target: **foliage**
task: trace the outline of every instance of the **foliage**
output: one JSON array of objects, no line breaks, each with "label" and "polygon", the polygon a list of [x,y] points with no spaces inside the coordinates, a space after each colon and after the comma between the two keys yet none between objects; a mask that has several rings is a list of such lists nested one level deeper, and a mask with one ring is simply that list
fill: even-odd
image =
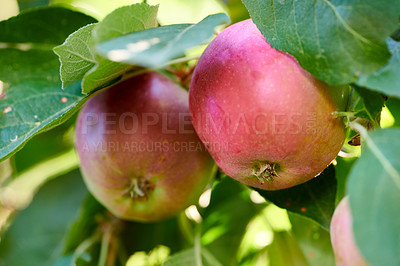
[{"label": "foliage", "polygon": [[[354,235],[360,251],[371,265],[398,265],[400,260],[400,215],[398,208],[400,201],[400,75],[399,28],[400,0],[300,1],[277,0],[209,1],[210,5],[184,0],[142,1],[42,0],[17,1],[21,12],[15,15],[15,6],[1,10],[11,18],[0,21],[0,226],[2,234],[0,245],[0,265],[11,265],[171,265],[335,265],[328,232],[331,216],[338,201],[348,193],[354,221]],[[73,125],[79,108],[96,92],[129,77],[152,70],[160,71],[178,81],[188,78],[206,43],[231,20],[222,11],[226,11],[233,22],[251,17],[271,45],[294,56],[305,70],[331,85],[350,84],[353,96],[346,112],[339,112],[349,128],[347,143],[360,136],[362,149],[346,143],[338,157],[321,175],[302,185],[280,191],[262,191],[244,186],[219,172],[199,201],[176,217],[156,223],[143,224],[116,219],[88,193],[77,170],[79,164],[73,150]],[[189,21],[188,14],[203,13],[203,19],[195,18]]]}]

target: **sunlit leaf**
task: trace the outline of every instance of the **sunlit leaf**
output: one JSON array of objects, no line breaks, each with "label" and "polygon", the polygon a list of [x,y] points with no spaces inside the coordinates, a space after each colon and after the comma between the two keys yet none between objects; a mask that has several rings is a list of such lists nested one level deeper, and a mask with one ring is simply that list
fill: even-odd
[{"label": "sunlit leaf", "polygon": [[[145,4],[136,4],[130,6],[122,7],[114,11],[107,16],[93,28],[92,35],[94,44],[89,42],[86,45],[90,46],[119,36],[138,31],[142,31],[157,26],[156,15],[157,17],[158,6],[152,6]],[[92,69],[85,73],[82,83],[82,89],[83,93],[88,93],[96,89],[98,89],[108,85],[113,82],[130,69],[131,66],[119,63],[112,62],[106,59],[97,56],[96,60],[96,64]]]},{"label": "sunlit leaf", "polygon": [[329,228],[330,222],[335,206],[336,189],[337,183],[335,177],[335,168],[331,165],[315,178],[303,184],[291,188],[274,191],[269,191],[257,189],[258,192],[265,198],[280,207],[288,210],[308,217],[319,223],[322,226],[327,229]]},{"label": "sunlit leaf", "polygon": [[324,229],[320,225],[309,219],[296,214],[290,214],[289,212],[289,217],[292,224],[292,231],[296,240],[300,247],[303,251],[304,255],[308,262],[310,266],[318,266],[322,265],[327,266],[335,266],[335,261],[333,252],[331,244],[330,236],[329,232]]},{"label": "sunlit leaf", "polygon": [[92,39],[92,32],[96,24],[90,24],[78,30],[70,35],[62,45],[54,48],[54,52],[59,56],[61,62],[61,66],[60,73],[63,88],[74,83],[74,82],[82,80],[87,71],[94,67],[96,63],[96,59],[90,46]]},{"label": "sunlit leaf", "polygon": [[180,24],[170,25],[133,33],[110,40],[102,43],[97,46],[97,51],[102,55],[113,61],[153,68],[158,68],[164,65],[169,61],[184,54],[188,49],[202,44],[211,38],[214,32],[216,26],[229,23],[229,17],[225,14],[221,13],[214,15],[210,15],[197,24]]}]

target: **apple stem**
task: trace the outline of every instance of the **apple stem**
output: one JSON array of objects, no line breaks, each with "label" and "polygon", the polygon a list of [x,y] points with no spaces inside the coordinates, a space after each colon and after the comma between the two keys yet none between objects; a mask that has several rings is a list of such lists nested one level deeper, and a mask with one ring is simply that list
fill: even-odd
[{"label": "apple stem", "polygon": [[352,118],[356,116],[353,116],[357,113],[353,111],[344,112],[336,111],[331,113],[333,114],[332,115],[339,117],[345,117]]},{"label": "apple stem", "polygon": [[107,266],[107,260],[109,252],[110,245],[112,234],[113,233],[112,230],[113,229],[111,225],[107,225],[107,226],[105,229],[105,231],[102,238],[100,252],[100,256],[98,264],[98,266]]},{"label": "apple stem", "polygon": [[199,58],[199,56],[197,55],[195,56],[188,56],[179,58],[172,60],[161,66],[156,68],[142,68],[144,69],[133,68],[129,71],[125,73],[122,80],[126,80],[126,79],[141,75],[142,74],[147,73],[153,71],[155,71],[159,69],[163,69],[173,64],[175,64],[187,62],[193,60],[198,60]]},{"label": "apple stem", "polygon": [[331,114],[335,117],[343,117],[345,125],[347,126],[345,127],[349,127],[349,125],[350,121],[354,120],[356,117],[354,116],[356,112],[350,112],[352,111],[344,112],[340,112],[336,111],[338,112],[334,112]]},{"label": "apple stem", "polygon": [[101,239],[101,231],[96,231],[95,233],[86,239],[82,242],[81,242],[72,255],[72,261],[75,261],[81,256],[91,247]]}]

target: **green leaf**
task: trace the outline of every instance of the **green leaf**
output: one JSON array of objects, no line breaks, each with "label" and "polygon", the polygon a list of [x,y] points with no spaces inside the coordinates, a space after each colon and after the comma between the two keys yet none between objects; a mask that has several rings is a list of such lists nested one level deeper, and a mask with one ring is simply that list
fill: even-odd
[{"label": "green leaf", "polygon": [[356,80],[358,74],[371,74],[387,63],[390,57],[390,53],[386,45],[386,39],[398,28],[398,19],[400,12],[400,0],[383,0],[379,1],[371,0],[350,0],[346,1],[334,0],[281,0],[277,1],[269,0],[243,0],[253,20],[271,46],[289,53],[297,59],[302,67],[318,78],[334,85],[351,83]]},{"label": "green leaf", "polygon": [[370,133],[360,127],[359,130],[366,146],[363,150],[362,155],[355,164],[352,169],[348,180],[347,191],[349,195],[351,212],[353,217],[353,228],[356,242],[366,260],[373,265],[397,265],[400,260],[400,226],[400,214],[399,210],[400,194],[400,144],[398,141],[400,138],[400,129],[392,128],[374,131]]},{"label": "green leaf", "polygon": [[90,24],[83,27],[70,35],[61,46],[54,47],[54,51],[60,59],[61,65],[60,73],[62,82],[62,87],[64,88],[78,81],[82,80],[87,71],[94,67],[96,63],[96,59],[90,46],[92,39],[92,31],[96,24]]},{"label": "green leaf", "polygon": [[231,19],[232,19],[232,23],[235,23],[249,18],[249,14],[246,8],[241,0],[226,0],[227,6],[229,10],[229,14]]},{"label": "green leaf", "polygon": [[93,91],[107,86],[119,80],[123,74],[133,67],[120,63],[116,63],[95,55],[94,44],[125,34],[144,30],[158,25],[156,19],[158,7],[145,4],[136,4],[134,5],[122,7],[112,12],[99,23],[88,25],[71,34],[63,44],[53,49],[59,57],[61,62],[61,78],[63,82],[63,87],[82,79],[82,93],[87,94]]},{"label": "green leaf", "polygon": [[68,231],[66,235],[64,247],[64,254],[73,253],[76,248],[84,241],[90,237],[99,226],[97,219],[104,213],[104,207],[98,203],[94,197],[90,193],[85,199],[81,207],[80,212],[77,219],[71,224]]},{"label": "green leaf", "polygon": [[399,88],[400,80],[400,43],[395,41],[391,39],[388,39],[388,45],[392,53],[390,60],[384,67],[380,69],[376,72],[370,75],[361,75],[356,83],[360,86],[367,87],[370,89],[378,91],[386,95],[400,97],[400,86]]},{"label": "green leaf", "polygon": [[82,81],[82,93],[87,94],[92,92],[106,87],[121,80],[124,74],[132,69],[132,66],[127,65],[113,62],[103,58],[97,57],[97,63],[92,69],[85,73],[84,78]]},{"label": "green leaf", "polygon": [[[94,44],[87,44],[90,45],[96,45],[96,44],[122,35],[155,27],[157,26],[157,16],[158,6],[151,6],[143,3],[119,8],[114,11],[107,16],[93,28],[92,36]],[[112,62],[103,58],[97,57],[97,63],[92,69],[85,74],[82,83],[82,89],[83,93],[88,93],[94,90],[108,85],[113,82],[133,67],[131,66],[119,63]]]},{"label": "green leaf", "polygon": [[330,222],[335,206],[336,189],[337,185],[335,177],[335,168],[331,165],[326,169],[317,177],[303,184],[291,188],[274,191],[269,191],[258,189],[256,189],[264,198],[280,207],[299,214],[309,217],[326,229],[329,230]]},{"label": "green leaf", "polygon": [[69,174],[54,180],[42,187],[30,206],[19,214],[7,232],[2,236],[2,240],[0,244],[0,251],[1,263],[5,265],[34,266],[53,265],[61,255],[62,249],[62,240],[70,222],[73,220],[76,215],[83,198],[87,195],[87,191],[83,183],[80,175],[78,171],[74,171]]},{"label": "green leaf", "polygon": [[[94,19],[80,13],[58,7],[47,7],[45,8],[39,8],[22,12],[17,16],[5,21],[0,22],[0,42],[6,43],[0,47],[2,48],[15,47],[27,50],[25,49],[39,48],[51,50],[56,45],[60,44],[73,32],[77,29],[87,24],[94,22]],[[34,47],[26,46],[16,46],[19,44],[32,44]]]},{"label": "green leaf", "polygon": [[103,231],[101,230],[105,223],[105,208],[97,202],[91,194],[88,194],[81,207],[77,218],[69,227],[64,239],[63,257],[58,261],[56,265],[64,265],[68,266],[73,265],[93,265],[98,261],[100,244]]},{"label": "green leaf", "polygon": [[30,9],[42,6],[46,6],[49,5],[49,0],[18,0],[18,4],[21,11]]},{"label": "green leaf", "polygon": [[195,259],[195,252],[193,248],[189,249],[188,249],[175,254],[169,257],[162,265],[165,266],[180,266],[193,265],[197,265]]},{"label": "green leaf", "polygon": [[76,117],[75,115],[61,125],[53,129],[35,136],[20,150],[15,154],[12,158],[16,173],[20,173],[38,164],[65,153],[68,152],[74,148],[74,133],[73,126],[75,125]]},{"label": "green leaf", "polygon": [[130,33],[147,29],[152,28],[157,26],[157,20],[156,18],[158,10],[158,5],[154,6],[143,3],[122,7],[115,10],[107,16],[100,22],[98,24],[94,30],[93,35],[95,43],[98,43]]},{"label": "green leaf", "polygon": [[160,222],[154,223],[124,222],[121,233],[118,235],[121,242],[121,249],[125,249],[126,254],[132,254],[137,251],[144,251],[149,252],[157,245],[163,245],[169,247],[172,253],[184,248],[185,241],[180,230],[178,219],[174,217]]},{"label": "green leaf", "polygon": [[335,266],[335,260],[331,244],[330,236],[329,232],[313,221],[300,215],[289,213],[289,218],[292,225],[292,231],[296,240],[303,252],[310,266],[318,266],[322,265],[327,266]]},{"label": "green leaf", "polygon": [[343,158],[338,156],[336,159],[337,163],[337,165],[335,165],[335,169],[337,182],[337,189],[335,205],[337,205],[345,195],[346,193],[346,183],[351,169],[358,157]]},{"label": "green leaf", "polygon": [[[285,231],[287,232],[291,230],[291,225],[288,216],[288,212],[285,210],[280,208],[273,204],[269,204],[247,225],[245,237],[241,240],[241,246],[238,255],[239,265],[266,265],[268,262],[260,263],[259,261],[264,255],[266,247],[270,245],[274,245],[274,236],[280,237],[274,233]],[[287,248],[281,250],[287,257]],[[291,237],[287,246],[291,244],[289,242],[295,242],[292,236]],[[254,200],[255,191],[252,191],[252,197]]]},{"label": "green leaf", "polygon": [[355,116],[371,121],[376,127],[379,127],[379,124],[380,114],[384,105],[384,99],[382,95],[380,93],[363,88],[362,87],[354,86],[356,91],[361,98],[362,100],[360,104],[363,108],[357,110],[357,112]]},{"label": "green leaf", "polygon": [[236,261],[236,253],[238,252],[241,240],[245,234],[248,223],[261,211],[265,204],[255,204],[249,199],[250,191],[240,183],[228,177],[226,177],[215,185],[212,191],[210,204],[205,211],[203,218],[203,222],[201,226],[202,230],[202,245],[223,265],[233,265]]},{"label": "green leaf", "polygon": [[388,102],[387,100],[386,105],[390,111],[395,120],[395,122],[393,126],[398,127],[400,127],[400,99],[391,97],[389,97]]},{"label": "green leaf", "polygon": [[274,240],[271,245],[267,246],[267,249],[269,261],[269,265],[278,266],[285,266],[289,265],[298,266],[307,266],[307,261],[293,236],[289,232],[285,231],[274,232]]},{"label": "green leaf", "polygon": [[94,21],[93,19],[82,14],[61,8],[43,8],[21,13],[19,16],[0,22],[0,42],[5,43],[0,49],[0,80],[6,83],[1,93],[0,110],[0,159],[2,160],[10,156],[23,146],[30,138],[63,122],[80,106],[85,98],[80,91],[79,84],[73,84],[64,91],[61,90],[61,83],[59,79],[59,64],[57,58],[52,51],[53,47],[63,42],[66,37],[77,28]]},{"label": "green leaf", "polygon": [[215,28],[219,25],[229,23],[229,17],[223,13],[210,15],[197,24],[178,24],[165,26],[134,33],[119,37],[102,43],[97,46],[97,52],[115,62],[121,62],[134,65],[138,65],[150,68],[158,68],[164,65],[169,61],[184,54],[188,49],[202,44],[211,38],[214,33]]},{"label": "green leaf", "polygon": [[[191,248],[179,252],[174,254],[167,259],[162,265],[163,266],[181,266],[194,265],[198,266],[199,265],[196,260],[195,248]],[[202,251],[202,264],[200,265],[207,266],[220,266],[219,264],[215,264],[215,262],[211,260],[211,262],[208,257],[209,251],[203,250]]]},{"label": "green leaf", "polygon": [[[45,81],[40,81],[29,80],[10,87],[6,91],[6,95],[0,103],[0,110],[4,110],[0,117],[0,126],[1,130],[0,147],[0,157],[2,160],[10,156],[21,148],[30,139],[35,135],[39,133],[50,129],[64,122],[82,105],[85,98],[81,93],[79,83],[69,87],[64,91],[61,90],[61,84],[50,84]],[[1,56],[2,52],[0,50],[0,64],[2,64]],[[24,55],[28,58],[33,58],[29,55]]]}]

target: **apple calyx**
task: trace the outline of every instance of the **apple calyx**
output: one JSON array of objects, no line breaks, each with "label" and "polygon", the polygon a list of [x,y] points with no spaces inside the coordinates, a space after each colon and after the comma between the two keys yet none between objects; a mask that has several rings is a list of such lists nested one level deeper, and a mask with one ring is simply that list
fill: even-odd
[{"label": "apple calyx", "polygon": [[143,179],[145,178],[133,178],[132,181],[131,185],[128,190],[125,194],[129,196],[132,200],[147,200],[150,192],[154,190],[154,184],[153,184],[148,180]]},{"label": "apple calyx", "polygon": [[262,183],[260,184],[264,184],[265,181],[272,182],[278,175],[276,171],[277,167],[277,164],[275,163],[263,162],[259,161],[253,165],[253,175],[257,177],[257,179]]}]

